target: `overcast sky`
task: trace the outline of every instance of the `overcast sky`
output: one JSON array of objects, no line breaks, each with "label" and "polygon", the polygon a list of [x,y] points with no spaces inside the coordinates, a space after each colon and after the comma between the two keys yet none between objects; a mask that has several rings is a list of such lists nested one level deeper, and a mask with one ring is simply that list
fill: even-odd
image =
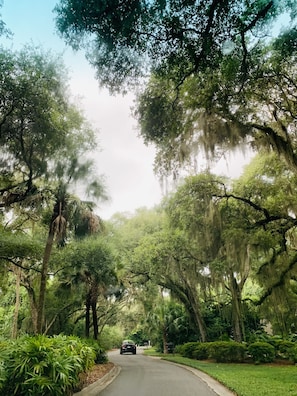
[{"label": "overcast sky", "polygon": [[[136,121],[130,116],[133,99],[133,95],[112,97],[105,90],[99,89],[99,83],[94,79],[95,72],[87,62],[82,53],[75,53],[63,43],[55,31],[54,16],[52,12],[57,0],[4,0],[2,9],[0,8],[3,20],[14,35],[11,41],[0,37],[0,41],[4,46],[17,50],[26,44],[40,45],[46,50],[50,49],[59,54],[63,53],[64,62],[69,70],[71,92],[74,97],[80,97],[81,106],[84,110],[86,118],[98,132],[101,150],[96,157],[98,173],[105,176],[106,184],[111,201],[100,205],[97,212],[102,218],[107,219],[114,213],[127,211],[132,212],[137,208],[145,206],[150,208],[162,200],[162,190],[158,181],[153,172],[154,148],[146,147],[137,136]],[[240,174],[242,162],[237,156],[227,163],[222,160],[218,168],[236,178]]]}]

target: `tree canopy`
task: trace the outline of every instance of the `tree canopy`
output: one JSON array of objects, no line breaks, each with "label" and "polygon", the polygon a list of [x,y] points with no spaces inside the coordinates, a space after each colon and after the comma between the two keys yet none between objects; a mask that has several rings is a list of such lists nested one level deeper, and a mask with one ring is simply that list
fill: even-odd
[{"label": "tree canopy", "polygon": [[[38,195],[41,199],[41,189],[46,190],[46,180],[56,181],[62,177],[74,182],[78,175],[78,168],[82,168],[82,154],[93,149],[96,145],[94,132],[86,121],[81,111],[70,101],[67,86],[67,75],[63,64],[59,58],[38,48],[26,47],[18,52],[1,49],[0,60],[1,92],[0,115],[1,171],[0,203],[1,207],[7,207],[16,202],[20,202]],[[91,163],[86,159],[84,166],[85,170],[91,167]]]},{"label": "tree canopy", "polygon": [[119,89],[119,85],[132,82],[137,78],[153,74],[171,76],[177,84],[192,74],[210,67],[217,67],[229,45],[235,45],[241,48],[241,62],[245,63],[245,53],[249,42],[260,33],[267,23],[274,19],[290,5],[288,1],[276,2],[268,0],[264,1],[248,1],[234,0],[230,1],[212,0],[203,1],[165,0],[144,1],[138,0],[127,2],[119,0],[107,1],[90,1],[86,4],[76,0],[61,0],[56,7],[58,29],[67,42],[75,48],[87,48],[89,60],[97,68],[99,81],[113,90]]},{"label": "tree canopy", "polygon": [[[296,48],[295,1],[219,1],[215,0],[201,1],[167,0],[123,2],[119,0],[91,2],[86,5],[74,0],[61,0],[56,8],[58,29],[64,38],[72,47],[85,49],[89,60],[96,69],[99,82],[115,92],[122,89],[133,89],[136,83],[138,95],[134,112],[140,127],[140,134],[146,143],[154,143],[157,147],[155,170],[162,175],[177,174],[184,163],[193,164],[196,160],[198,150],[202,149],[213,156],[247,142],[254,148],[265,147],[284,155],[288,162],[296,167],[294,134],[295,124],[295,100],[294,91],[296,70],[295,65]],[[286,30],[277,32],[277,24],[281,24],[280,16],[286,15]],[[139,82],[144,83],[140,90]]]}]

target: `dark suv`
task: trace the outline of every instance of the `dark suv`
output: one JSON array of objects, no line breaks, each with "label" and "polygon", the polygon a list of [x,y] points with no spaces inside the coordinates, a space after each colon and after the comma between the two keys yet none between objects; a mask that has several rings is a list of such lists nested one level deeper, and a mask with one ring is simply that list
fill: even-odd
[{"label": "dark suv", "polygon": [[120,350],[120,354],[126,353],[130,352],[128,353],[136,354],[136,346],[134,342],[130,340],[124,340],[122,343]]}]

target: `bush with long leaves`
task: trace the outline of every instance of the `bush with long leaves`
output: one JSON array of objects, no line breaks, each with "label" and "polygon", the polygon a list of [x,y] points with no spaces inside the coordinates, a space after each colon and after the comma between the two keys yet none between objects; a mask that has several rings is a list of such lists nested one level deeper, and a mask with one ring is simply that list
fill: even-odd
[{"label": "bush with long leaves", "polygon": [[78,387],[80,381],[79,375],[89,369],[94,363],[96,355],[94,349],[77,337],[69,337],[60,335],[52,338],[39,335],[34,337],[25,336],[1,346],[0,371],[0,394],[15,395],[33,395],[48,396],[52,395],[59,396],[72,395],[74,390]]}]

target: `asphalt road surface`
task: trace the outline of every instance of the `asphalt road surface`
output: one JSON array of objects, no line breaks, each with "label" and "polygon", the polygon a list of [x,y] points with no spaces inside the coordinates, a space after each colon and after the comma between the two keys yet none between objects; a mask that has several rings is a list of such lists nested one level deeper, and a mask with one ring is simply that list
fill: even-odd
[{"label": "asphalt road surface", "polygon": [[147,357],[142,354],[142,349],[138,347],[136,355],[130,354],[126,354],[120,355],[119,351],[114,351],[109,354],[109,360],[121,367],[120,373],[104,390],[100,392],[100,396],[197,396],[208,396],[229,395],[229,392],[218,393],[211,389],[206,382],[189,370],[171,363],[155,358]]}]

